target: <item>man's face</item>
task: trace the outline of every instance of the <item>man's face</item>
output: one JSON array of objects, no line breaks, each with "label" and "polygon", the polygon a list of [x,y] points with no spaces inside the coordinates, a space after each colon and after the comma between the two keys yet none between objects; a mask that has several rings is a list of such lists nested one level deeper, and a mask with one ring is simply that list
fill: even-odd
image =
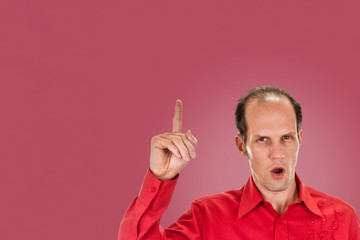
[{"label": "man's face", "polygon": [[296,117],[295,112],[291,104],[288,100],[275,99],[270,101],[263,101],[253,100],[247,103],[245,113],[245,117],[247,124],[247,137],[245,146],[240,136],[237,136],[236,140],[239,150],[248,157],[253,178],[256,185],[262,191],[278,192],[286,190],[291,183],[295,183],[295,168],[297,161],[298,151],[301,143],[302,131],[300,131],[298,137],[297,132]]}]

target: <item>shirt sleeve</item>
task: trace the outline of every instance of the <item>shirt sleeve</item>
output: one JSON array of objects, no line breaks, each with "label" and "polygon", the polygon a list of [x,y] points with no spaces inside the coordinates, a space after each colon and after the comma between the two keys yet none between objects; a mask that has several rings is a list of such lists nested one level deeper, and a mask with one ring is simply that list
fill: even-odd
[{"label": "shirt sleeve", "polygon": [[205,231],[204,221],[202,207],[200,203],[196,200],[192,202],[190,209],[185,212],[176,222],[172,224],[165,230],[167,239],[178,240],[189,240],[187,239],[195,240],[199,240],[203,239],[203,231]]},{"label": "shirt sleeve", "polygon": [[157,178],[148,170],[144,178],[143,183],[138,196],[133,200],[125,213],[120,225],[119,232],[119,240],[125,240],[160,239],[166,239],[165,232],[160,225],[160,220],[169,204],[179,177],[177,175],[175,179],[166,181]]}]

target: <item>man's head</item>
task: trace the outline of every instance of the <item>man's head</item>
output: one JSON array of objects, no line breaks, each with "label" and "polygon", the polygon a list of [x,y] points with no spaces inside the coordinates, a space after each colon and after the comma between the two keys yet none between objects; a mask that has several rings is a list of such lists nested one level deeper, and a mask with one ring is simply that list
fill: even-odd
[{"label": "man's head", "polygon": [[240,152],[248,157],[253,178],[258,188],[262,191],[277,192],[286,190],[290,184],[294,182],[295,169],[297,158],[302,136],[301,123],[302,119],[300,106],[297,102],[291,95],[280,89],[272,87],[258,87],[250,90],[247,95],[240,99],[236,111],[236,123],[240,133],[236,137],[236,144]]},{"label": "man's head", "polygon": [[288,99],[292,105],[296,115],[297,129],[297,134],[301,130],[302,118],[302,112],[300,104],[287,92],[279,88],[269,86],[263,87],[251,88],[246,95],[239,99],[235,114],[235,120],[236,126],[239,132],[239,134],[243,139],[246,144],[246,140],[247,126],[245,115],[245,110],[247,103],[252,100],[267,101],[279,99],[283,100]]}]

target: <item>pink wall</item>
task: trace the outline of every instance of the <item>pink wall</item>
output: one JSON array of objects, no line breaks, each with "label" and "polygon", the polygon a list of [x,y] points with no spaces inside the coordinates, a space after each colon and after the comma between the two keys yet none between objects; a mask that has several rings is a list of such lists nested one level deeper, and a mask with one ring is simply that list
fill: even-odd
[{"label": "pink wall", "polygon": [[229,1],[225,2],[175,1],[156,2],[148,1],[44,1],[1,1],[0,8],[0,165],[0,239],[14,240],[23,239],[84,239],[89,240],[116,239],[120,220],[130,202],[137,194],[148,165],[151,136],[171,130],[173,109],[176,98],[182,99],[184,106],[184,130],[191,129],[199,141],[197,159],[191,162],[183,172],[171,204],[162,221],[165,227],[189,207],[190,201],[199,196],[242,187],[250,173],[247,161],[236,150],[234,140],[236,129],[234,123],[234,109],[238,98],[249,88],[261,85],[274,85],[290,91],[302,103],[304,118],[303,128],[304,132],[297,170],[304,183],[324,192],[341,198],[353,205],[360,214],[359,168],[360,164],[358,157],[360,128],[359,95],[360,18],[355,1],[299,1],[271,2],[253,1],[251,6]]}]

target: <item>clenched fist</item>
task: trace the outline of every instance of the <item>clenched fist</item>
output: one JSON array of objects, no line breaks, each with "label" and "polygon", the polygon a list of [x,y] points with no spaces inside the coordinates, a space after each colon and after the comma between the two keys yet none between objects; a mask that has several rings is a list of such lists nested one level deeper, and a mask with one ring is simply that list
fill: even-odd
[{"label": "clenched fist", "polygon": [[198,141],[192,134],[189,129],[185,134],[181,132],[182,120],[182,102],[178,99],[176,102],[174,118],[173,119],[173,128],[171,133],[166,133],[158,135],[153,137],[151,141],[150,168],[151,172],[159,179],[168,180],[173,179],[188,163],[192,159],[196,157],[195,149]]}]

